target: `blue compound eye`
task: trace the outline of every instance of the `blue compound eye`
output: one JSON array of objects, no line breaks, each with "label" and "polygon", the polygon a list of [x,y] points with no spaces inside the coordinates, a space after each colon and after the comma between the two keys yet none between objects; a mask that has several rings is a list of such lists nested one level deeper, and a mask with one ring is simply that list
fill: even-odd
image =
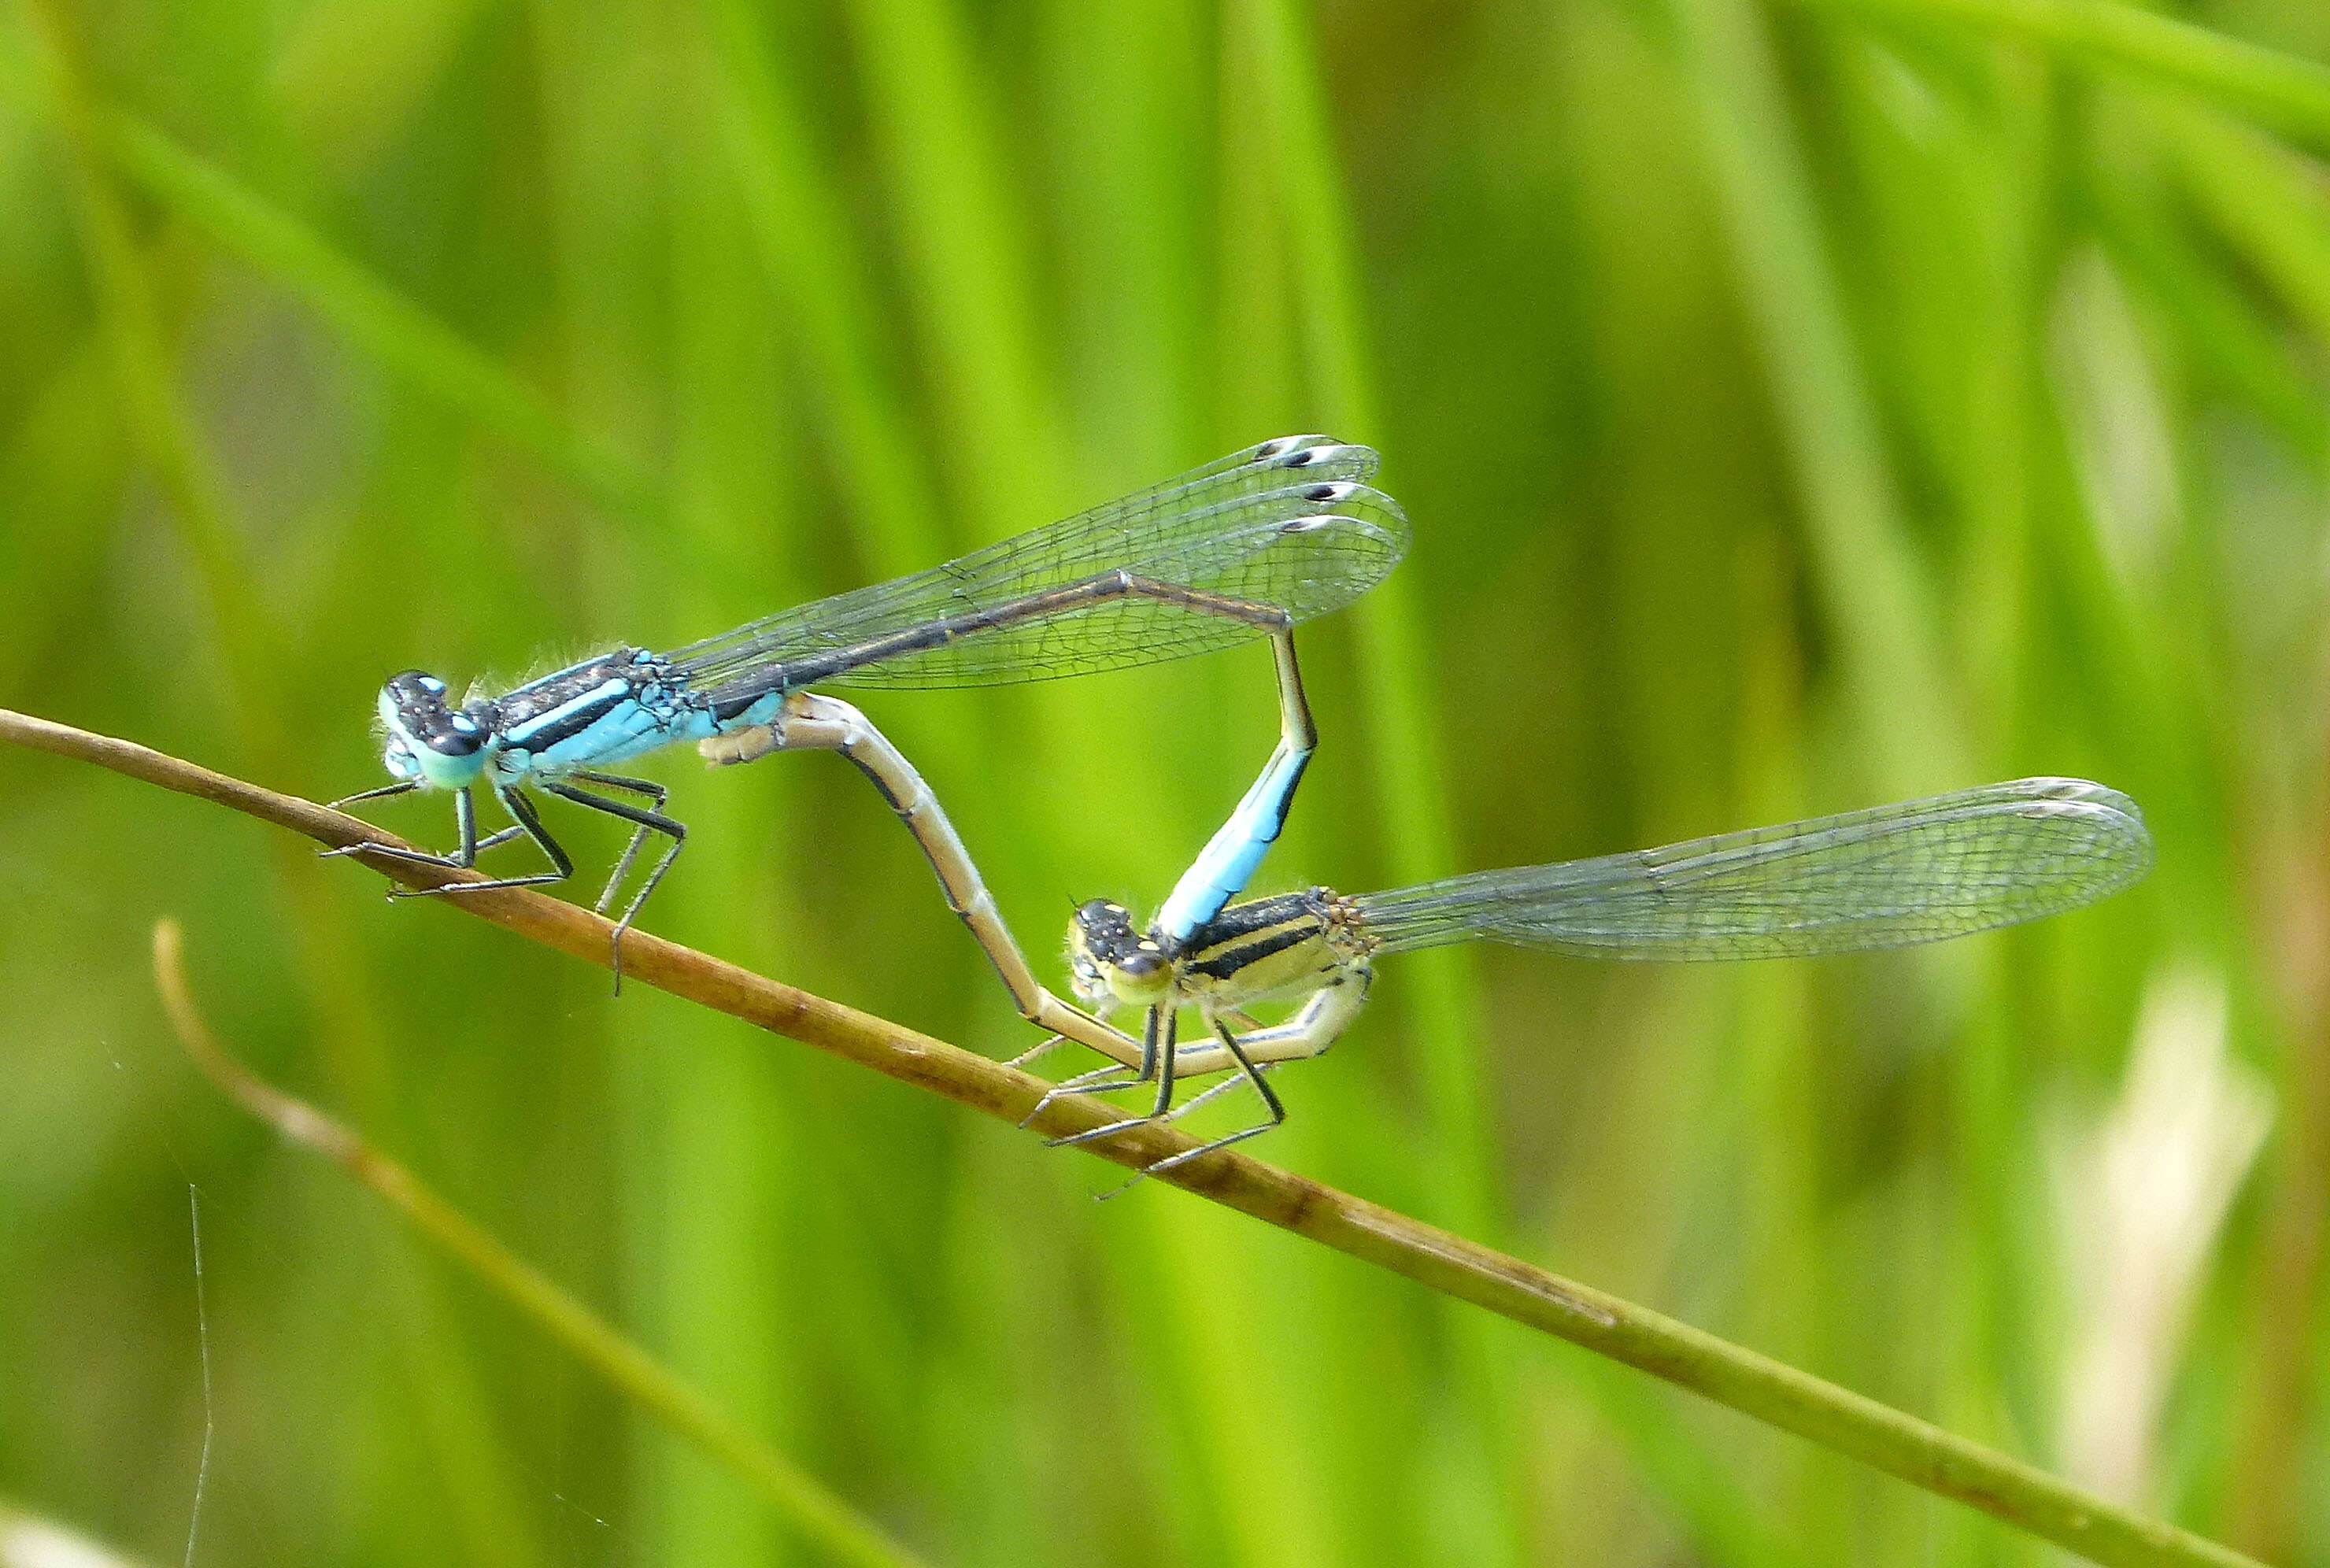
[{"label": "blue compound eye", "polygon": [[484,732],[481,726],[467,713],[454,713],[444,716],[440,723],[425,732],[427,742],[432,750],[448,756],[461,757],[476,754],[484,742]]},{"label": "blue compound eye", "polygon": [[415,669],[393,676],[381,689],[380,714],[392,743],[386,760],[391,772],[401,778],[417,778],[436,788],[458,788],[475,779],[482,764],[482,755],[488,738],[488,725],[472,712],[450,708],[446,701],[447,685],[442,680]]}]

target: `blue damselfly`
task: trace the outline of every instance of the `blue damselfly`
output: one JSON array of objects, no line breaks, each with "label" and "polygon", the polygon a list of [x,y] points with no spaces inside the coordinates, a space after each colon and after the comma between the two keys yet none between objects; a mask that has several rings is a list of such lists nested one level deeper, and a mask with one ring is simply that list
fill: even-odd
[{"label": "blue damselfly", "polygon": [[[497,694],[475,694],[455,706],[444,680],[415,670],[391,678],[377,700],[385,764],[395,781],[337,804],[430,789],[453,794],[459,846],[444,855],[372,843],[346,850],[444,869],[469,870],[481,852],[524,836],[551,862],[546,871],[399,890],[404,894],[448,894],[558,883],[573,874],[573,860],[545,827],[528,792],[535,789],[621,819],[634,829],[595,907],[605,914],[650,836],[670,841],[615,921],[614,959],[620,979],[622,935],[684,846],[686,828],[666,813],[663,786],[605,770],[676,743],[693,741],[712,762],[737,762],[786,749],[836,749],[867,772],[929,852],[952,905],[993,957],[1025,1014],[1051,1028],[1068,1012],[1036,985],[944,815],[904,758],[850,705],[807,692],[810,686],[922,688],[1018,682],[1123,668],[1269,638],[1275,654],[1283,732],[1264,771],[1176,891],[1178,919],[1194,930],[1239,890],[1276,833],[1316,740],[1292,641],[1293,626],[1341,607],[1379,581],[1404,556],[1410,533],[1397,504],[1365,484],[1379,462],[1371,449],[1302,435],[1254,446],[1174,479],[922,572],[795,608],[665,654],[621,647]],[[481,838],[472,791],[482,786],[514,822]]]}]

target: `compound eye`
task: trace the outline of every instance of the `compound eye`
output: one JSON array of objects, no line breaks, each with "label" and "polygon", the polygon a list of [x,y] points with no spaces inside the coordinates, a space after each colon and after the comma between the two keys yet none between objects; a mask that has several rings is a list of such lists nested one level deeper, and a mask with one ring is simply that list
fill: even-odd
[{"label": "compound eye", "polygon": [[1138,982],[1153,979],[1167,968],[1168,961],[1162,951],[1151,942],[1145,942],[1122,953],[1116,959],[1116,968],[1128,979]]},{"label": "compound eye", "polygon": [[464,757],[475,754],[484,743],[484,731],[475,719],[465,712],[444,715],[437,723],[428,726],[423,732],[431,749],[443,756]]}]

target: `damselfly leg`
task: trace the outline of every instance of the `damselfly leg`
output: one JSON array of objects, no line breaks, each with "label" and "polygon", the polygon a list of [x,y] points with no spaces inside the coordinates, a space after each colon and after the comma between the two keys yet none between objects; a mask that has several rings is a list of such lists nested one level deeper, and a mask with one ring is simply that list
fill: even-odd
[{"label": "damselfly leg", "polygon": [[[466,787],[453,795],[459,848],[446,855],[368,840],[317,851],[319,858],[369,855],[400,862],[453,870],[472,870],[479,854],[529,832],[563,870],[488,881],[451,883],[426,888],[393,887],[387,895],[391,900],[463,889],[474,890],[540,885],[563,881],[572,875],[572,864],[547,836],[519,822],[481,838],[477,834],[474,801]],[[393,788],[335,801],[333,808],[370,796],[403,793],[403,789]],[[507,805],[507,795],[497,791]]]},{"label": "damselfly leg", "polygon": [[1242,1077],[1225,1080],[1178,1108],[1155,1119],[1168,1123],[1196,1109],[1220,1094],[1246,1082],[1251,1083],[1264,1102],[1266,1119],[1160,1159],[1140,1169],[1116,1187],[1099,1195],[1104,1199],[1120,1195],[1145,1177],[1157,1176],[1209,1154],[1255,1138],[1283,1125],[1287,1112],[1282,1100],[1268,1082],[1263,1067],[1247,1053],[1238,1037],[1223,1019],[1210,1020],[1212,1030],[1241,1072]]},{"label": "damselfly leg", "polygon": [[415,791],[421,787],[417,780],[406,779],[343,797],[327,803],[329,808],[343,811],[351,805],[371,800],[393,797]]},{"label": "damselfly leg", "polygon": [[[1171,1107],[1175,1079],[1175,1051],[1178,1012],[1169,1002],[1150,1008],[1144,1027],[1141,1058],[1135,1077],[1110,1087],[1127,1087],[1156,1078],[1158,1091],[1154,1106],[1149,1114],[1125,1118],[1079,1132],[1047,1138],[1047,1148],[1068,1147],[1089,1142],[1155,1121],[1165,1115]],[[1038,1110],[1054,1097],[1048,1094],[1038,1104]]]},{"label": "damselfly leg", "polygon": [[[590,793],[556,779],[545,779],[543,789],[564,798],[634,824],[635,830],[593,909],[603,917],[613,905],[620,885],[649,833],[667,834],[671,842],[616,921],[611,937],[611,965],[615,987],[619,993],[622,977],[622,939],[648,899],[686,845],[687,828],[658,810],[642,808]],[[598,773],[578,773],[573,777],[587,779],[606,788],[619,788],[648,795],[659,808],[668,795],[662,788],[646,781]]]}]

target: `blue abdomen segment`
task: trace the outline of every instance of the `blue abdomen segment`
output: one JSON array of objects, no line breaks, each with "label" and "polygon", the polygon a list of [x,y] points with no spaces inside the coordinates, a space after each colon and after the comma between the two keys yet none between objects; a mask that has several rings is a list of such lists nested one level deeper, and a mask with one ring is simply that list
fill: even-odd
[{"label": "blue abdomen segment", "polygon": [[778,715],[786,699],[796,687],[785,685],[763,693],[747,706],[724,717],[716,717],[709,713],[705,713],[706,734],[730,732],[772,722]]},{"label": "blue abdomen segment", "polygon": [[1312,751],[1281,747],[1231,815],[1179,880],[1157,917],[1155,930],[1167,941],[1178,947],[1246,886],[1268,849],[1280,835],[1295,789],[1306,768]]}]

